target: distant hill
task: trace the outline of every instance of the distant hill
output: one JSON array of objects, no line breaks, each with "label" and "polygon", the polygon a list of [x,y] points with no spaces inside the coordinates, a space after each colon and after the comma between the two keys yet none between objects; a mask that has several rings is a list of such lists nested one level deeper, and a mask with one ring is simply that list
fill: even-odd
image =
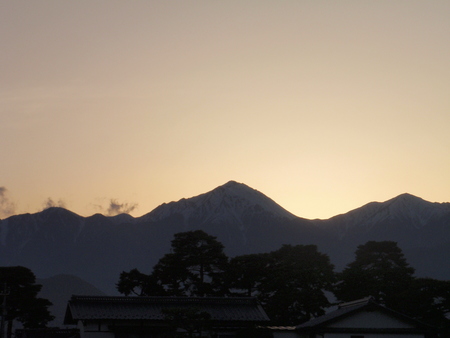
[{"label": "distant hill", "polygon": [[67,304],[72,295],[92,295],[101,296],[106,294],[78,277],[71,275],[65,275],[61,274],[49,278],[41,279],[37,279],[36,283],[42,285],[42,288],[38,296],[39,297],[48,299],[53,304],[50,308],[51,313],[57,318],[49,325],[62,327]]},{"label": "distant hill", "polygon": [[371,240],[396,240],[405,253],[409,263],[417,269],[417,275],[450,280],[450,203],[432,203],[408,194],[403,194],[385,202],[372,202],[350,212],[324,220],[310,220],[294,216],[264,194],[241,183],[231,181],[204,194],[161,205],[146,215],[136,218],[126,215],[108,217],[98,214],[88,217],[82,217],[63,208],[50,208],[38,213],[12,216],[0,222],[0,265],[20,265],[28,267],[41,278],[62,274],[75,275],[103,290],[108,294],[116,294],[115,285],[121,272],[136,268],[145,273],[150,273],[154,265],[169,249],[174,234],[179,232],[200,229],[216,237],[224,244],[226,252],[230,257],[250,253],[267,252],[278,249],[282,244],[316,244],[321,252],[327,253],[339,270],[352,260],[357,246]]}]

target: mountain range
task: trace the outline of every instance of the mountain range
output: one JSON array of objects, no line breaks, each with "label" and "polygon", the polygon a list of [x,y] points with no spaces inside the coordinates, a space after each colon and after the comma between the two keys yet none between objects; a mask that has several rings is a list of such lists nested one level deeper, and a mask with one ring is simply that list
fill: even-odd
[{"label": "mountain range", "polygon": [[40,278],[46,279],[61,274],[77,276],[108,294],[116,295],[115,286],[121,272],[137,268],[142,272],[149,273],[160,258],[169,251],[173,235],[179,232],[200,229],[214,236],[224,244],[226,254],[230,257],[243,254],[266,252],[278,249],[282,244],[316,244],[321,252],[328,254],[337,271],[353,260],[356,247],[370,240],[395,240],[405,254],[408,261],[416,270],[416,275],[450,280],[450,203],[432,203],[409,194],[403,194],[384,202],[372,202],[352,211],[324,220],[313,220],[297,217],[260,192],[241,183],[231,181],[204,194],[161,205],[145,215],[135,218],[126,214],[109,217],[99,214],[83,217],[65,209],[53,207],[37,213],[12,216],[0,221],[0,266],[10,266],[21,265],[29,268]]}]

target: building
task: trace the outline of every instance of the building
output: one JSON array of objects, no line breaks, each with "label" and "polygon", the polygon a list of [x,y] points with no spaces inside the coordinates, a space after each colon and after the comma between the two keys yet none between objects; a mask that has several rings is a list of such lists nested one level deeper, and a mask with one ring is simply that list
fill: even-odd
[{"label": "building", "polygon": [[246,331],[254,333],[258,325],[266,325],[269,319],[263,309],[257,302],[255,298],[231,297],[120,297],[87,296],[72,296],[67,307],[64,324],[78,326],[81,338],[101,337],[102,338],[173,337],[176,332],[179,336],[202,333],[202,337],[237,337],[244,336]]},{"label": "building", "polygon": [[372,297],[368,297],[363,299],[351,302],[340,304],[337,310],[316,318],[297,326],[293,330],[289,330],[274,332],[274,337],[294,337],[305,338],[373,338],[377,337],[388,338],[427,338],[436,337],[434,328],[376,303]]}]

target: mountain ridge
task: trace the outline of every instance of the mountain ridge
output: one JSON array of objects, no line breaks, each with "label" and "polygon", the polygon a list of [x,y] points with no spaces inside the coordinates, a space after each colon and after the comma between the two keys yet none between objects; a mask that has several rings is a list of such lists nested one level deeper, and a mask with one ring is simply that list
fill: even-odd
[{"label": "mountain ridge", "polygon": [[33,270],[38,277],[44,278],[59,274],[69,274],[77,276],[110,294],[115,292],[114,285],[121,271],[137,268],[149,274],[157,260],[170,250],[170,243],[175,233],[200,229],[214,236],[224,244],[226,254],[230,257],[238,255],[274,251],[284,244],[316,244],[319,250],[329,255],[332,262],[339,269],[351,261],[356,247],[370,240],[396,240],[422,276],[450,279],[450,267],[448,262],[441,258],[450,256],[450,203],[433,203],[409,194],[402,194],[384,202],[371,202],[349,212],[323,220],[310,220],[295,216],[262,193],[242,183],[231,181],[206,193],[161,205],[145,215],[137,218],[128,215],[106,216],[99,214],[83,217],[63,208],[50,208],[35,214],[16,215],[0,221],[0,265],[23,265]]},{"label": "mountain ridge", "polygon": [[122,213],[112,216],[96,213],[89,216],[82,216],[64,207],[50,207],[34,213],[25,213],[10,216],[4,219],[0,219],[0,221],[8,219],[12,217],[29,215],[29,216],[38,214],[43,216],[50,212],[59,212],[64,210],[70,213],[74,216],[85,218],[95,217],[100,215],[114,221],[115,224],[132,221],[158,221],[163,216],[168,217],[170,213],[164,212],[168,209],[175,205],[184,203],[186,208],[191,204],[196,204],[203,199],[211,194],[215,194],[219,191],[239,190],[235,187],[240,187],[241,192],[244,191],[248,196],[250,191],[254,194],[259,194],[265,198],[270,203],[275,204],[280,214],[285,214],[283,216],[291,219],[298,218],[313,221],[325,221],[353,213],[357,210],[372,206],[388,204],[392,204],[399,201],[415,201],[415,205],[419,201],[425,204],[437,206],[442,206],[446,211],[450,210],[450,202],[431,202],[409,193],[403,193],[383,202],[373,201],[351,210],[325,219],[319,218],[314,218],[310,219],[297,216],[290,212],[262,193],[242,183],[232,180],[207,192],[187,198],[182,198],[177,201],[165,202],[155,208],[149,212],[143,215],[135,217],[126,213]]}]

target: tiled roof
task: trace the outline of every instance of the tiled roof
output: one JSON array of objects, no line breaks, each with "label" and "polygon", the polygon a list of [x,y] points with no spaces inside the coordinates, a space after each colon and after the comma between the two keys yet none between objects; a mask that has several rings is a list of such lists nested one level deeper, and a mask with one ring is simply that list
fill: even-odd
[{"label": "tiled roof", "polygon": [[209,313],[213,321],[228,321],[265,322],[270,320],[262,308],[257,302],[255,298],[233,297],[228,298],[224,297],[136,297],[114,297],[92,296],[72,296],[67,307],[65,319],[65,324],[74,324],[79,320],[137,320],[164,320],[166,316],[163,310],[174,308],[194,308]]}]

